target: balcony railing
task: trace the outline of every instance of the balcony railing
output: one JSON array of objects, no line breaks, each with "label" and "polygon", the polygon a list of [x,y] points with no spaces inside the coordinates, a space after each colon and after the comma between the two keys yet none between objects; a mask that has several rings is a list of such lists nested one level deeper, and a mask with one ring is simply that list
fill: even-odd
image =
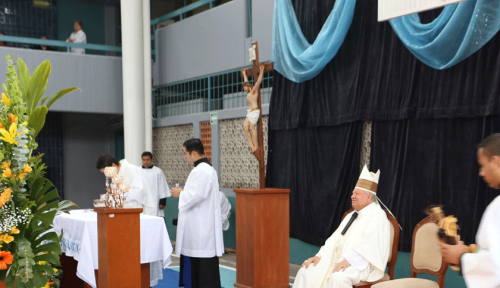
[{"label": "balcony railing", "polygon": [[[249,106],[246,100],[247,93],[242,90],[243,79],[240,74],[240,69],[226,72],[161,86],[155,88],[153,94],[154,99],[153,108],[153,114],[155,118],[159,118],[212,111],[216,110],[240,108]],[[269,103],[272,90],[272,72],[265,72],[261,87],[261,96],[263,104]]]},{"label": "balcony railing", "polygon": [[122,48],[119,46],[113,46],[97,44],[88,44],[67,42],[59,40],[48,40],[35,38],[12,36],[0,35],[0,41],[11,43],[16,43],[32,45],[43,45],[55,47],[61,47],[65,48],[69,52],[72,47],[78,48],[82,48],[90,50],[102,51],[115,52],[121,52]]}]

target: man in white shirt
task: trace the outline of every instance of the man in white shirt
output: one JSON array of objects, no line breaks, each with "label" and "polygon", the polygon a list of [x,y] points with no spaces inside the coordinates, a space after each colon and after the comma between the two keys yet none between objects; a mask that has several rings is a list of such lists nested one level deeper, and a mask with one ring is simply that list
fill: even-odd
[{"label": "man in white shirt", "polygon": [[218,257],[222,256],[224,249],[222,230],[219,187],[217,173],[208,160],[204,155],[204,149],[201,140],[192,138],[183,143],[184,156],[188,163],[194,166],[187,179],[184,188],[171,188],[171,195],[179,199],[179,212],[175,250],[176,254],[181,255],[179,286],[189,288],[221,288]]},{"label": "man in white shirt", "polygon": [[[78,19],[74,21],[74,32],[72,32],[70,36],[66,41],[67,42],[80,43],[87,43],[86,36],[82,29],[83,28],[83,24],[82,20]],[[72,47],[71,49],[71,53],[81,54],[85,54],[85,49]]]},{"label": "man in white shirt", "polygon": [[321,248],[317,255],[306,260],[303,264],[296,277],[294,288],[350,288],[362,281],[372,282],[382,278],[388,261],[390,245],[390,223],[385,213],[378,203],[376,195],[379,177],[379,170],[376,174],[368,171],[365,165],[351,197],[354,210],[346,216],[337,229]]},{"label": "man in white shirt", "polygon": [[[472,251],[474,248],[464,245],[463,241],[456,245],[448,245],[440,242],[442,255],[446,262],[453,264],[460,264],[461,273],[466,283],[467,287],[480,287],[487,288],[500,287],[500,196],[497,196],[487,207],[482,217],[476,236],[477,250]],[[478,145],[477,156],[478,162],[480,167],[479,174],[488,185],[490,187],[494,189],[500,189],[500,133],[490,135]]]},{"label": "man in white shirt", "polygon": [[143,165],[142,166],[142,171],[147,181],[148,185],[151,190],[154,202],[158,203],[158,210],[155,216],[164,217],[164,212],[163,210],[166,204],[166,198],[171,196],[165,176],[165,175],[161,169],[153,164],[153,156],[151,152],[147,152],[142,153],[141,157]]}]

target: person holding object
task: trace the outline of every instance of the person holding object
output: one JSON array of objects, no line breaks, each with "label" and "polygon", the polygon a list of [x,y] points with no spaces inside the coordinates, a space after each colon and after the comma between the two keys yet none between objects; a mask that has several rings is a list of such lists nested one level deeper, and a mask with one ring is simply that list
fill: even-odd
[{"label": "person holding object", "polygon": [[[500,196],[497,196],[487,207],[482,217],[476,236],[477,246],[467,246],[461,241],[456,245],[451,245],[440,243],[442,256],[446,262],[460,265],[460,271],[466,283],[467,287],[500,287]],[[478,145],[477,156],[478,162],[480,167],[479,174],[488,185],[490,187],[494,189],[500,189],[500,133],[490,135]]]},{"label": "person holding object", "polygon": [[156,216],[157,205],[154,201],[150,190],[146,180],[143,175],[140,167],[129,163],[126,159],[119,161],[114,157],[108,154],[104,154],[99,157],[97,161],[96,168],[103,173],[106,167],[116,167],[119,174],[123,176],[125,182],[127,182],[130,186],[124,207],[127,208],[143,208],[143,214]]},{"label": "person holding object", "polygon": [[296,277],[293,288],[335,288],[352,287],[362,281],[377,281],[383,277],[390,251],[390,223],[385,213],[380,206],[376,195],[380,172],[375,173],[369,172],[365,165],[351,197],[352,205],[355,211],[348,214],[337,229],[321,248],[317,255],[306,260],[303,264]]},{"label": "person holding object", "polygon": [[180,287],[195,288],[201,287],[206,288],[221,288],[218,257],[222,256],[224,250],[221,217],[219,187],[217,173],[208,160],[204,155],[204,148],[200,139],[193,138],[184,142],[183,147],[184,156],[188,163],[194,166],[187,179],[184,188],[176,187],[171,189],[171,195],[179,199],[179,211],[175,249],[175,253],[181,256],[179,284]]},{"label": "person holding object", "polygon": [[258,93],[263,77],[265,66],[261,64],[259,76],[257,80],[253,86],[248,80],[245,69],[241,69],[242,76],[244,77],[243,90],[248,93],[247,96],[247,101],[249,105],[247,112],[246,119],[244,125],[244,129],[245,135],[250,145],[252,155],[253,153],[254,155],[259,148],[257,139],[257,135],[256,126],[258,122],[260,115],[260,111],[258,103]]}]

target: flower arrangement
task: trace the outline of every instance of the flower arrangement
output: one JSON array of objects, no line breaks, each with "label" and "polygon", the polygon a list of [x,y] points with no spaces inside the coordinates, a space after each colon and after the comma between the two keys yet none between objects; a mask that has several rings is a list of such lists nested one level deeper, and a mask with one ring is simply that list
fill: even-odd
[{"label": "flower arrangement", "polygon": [[[106,200],[105,204],[107,208],[123,208],[125,199],[125,195],[129,190],[130,187],[128,183],[124,181],[123,175],[118,174],[118,168],[109,166],[104,169],[104,173],[106,177],[106,185],[107,187]],[[110,180],[111,178],[111,184]]]},{"label": "flower arrangement", "polygon": [[[8,70],[6,84],[2,85],[3,89],[0,105],[0,265],[0,280],[10,287],[48,288],[59,286],[59,278],[63,272],[58,268],[61,251],[58,234],[50,231],[56,213],[75,205],[69,201],[58,201],[59,196],[53,184],[44,177],[46,167],[41,161],[41,156],[32,156],[32,151],[38,147],[35,138],[44,125],[48,107],[65,94],[78,89],[73,87],[61,91],[54,96],[41,98],[45,90],[50,72],[50,62],[44,61],[31,76],[24,62],[19,58],[17,64],[19,78],[12,55],[7,55]],[[48,100],[47,106],[42,105]]]}]

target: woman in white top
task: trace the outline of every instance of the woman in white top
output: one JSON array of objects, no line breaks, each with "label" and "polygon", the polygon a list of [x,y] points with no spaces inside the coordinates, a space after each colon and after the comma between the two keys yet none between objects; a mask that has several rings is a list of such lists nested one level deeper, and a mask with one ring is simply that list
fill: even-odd
[{"label": "woman in white top", "polygon": [[[86,36],[82,29],[83,28],[83,24],[82,20],[78,19],[74,21],[74,28],[75,32],[72,32],[70,36],[66,41],[68,42],[79,43],[87,43]],[[72,53],[81,54],[85,54],[85,49],[72,47],[71,50]]]}]

